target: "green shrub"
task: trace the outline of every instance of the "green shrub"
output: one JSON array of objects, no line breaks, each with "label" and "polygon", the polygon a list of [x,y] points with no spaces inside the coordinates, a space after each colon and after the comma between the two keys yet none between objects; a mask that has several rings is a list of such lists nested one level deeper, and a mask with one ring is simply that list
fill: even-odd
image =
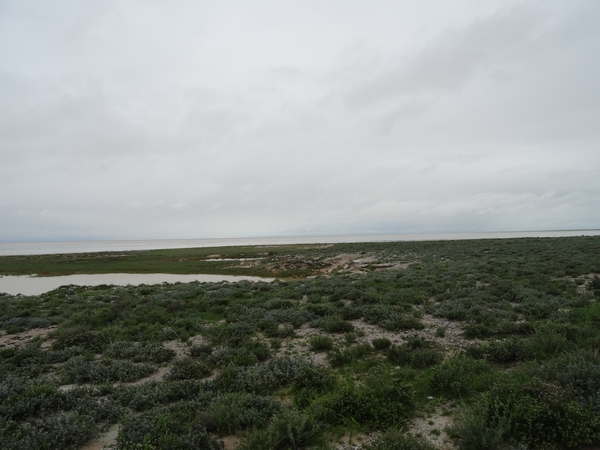
[{"label": "green shrub", "polygon": [[476,360],[468,356],[458,355],[447,360],[432,369],[430,384],[434,392],[438,394],[442,394],[451,397],[459,397],[467,395],[471,393],[480,391],[487,387],[492,369],[490,365],[484,361]]},{"label": "green shrub", "polygon": [[344,337],[344,340],[349,344],[351,344],[356,343],[357,339],[357,335],[354,333],[346,333]]},{"label": "green shrub", "polygon": [[142,364],[133,364],[127,361],[115,361],[108,359],[104,359],[96,361],[89,361],[85,357],[79,356],[68,360],[62,368],[62,375],[67,383],[93,383],[97,384],[104,383],[110,383],[118,381],[123,382],[131,382],[148,376],[156,371],[154,367]]},{"label": "green shrub", "polygon": [[62,329],[52,347],[57,350],[61,350],[68,347],[80,347],[88,351],[95,353],[102,353],[109,341],[108,337],[102,333],[89,331],[76,327],[75,326],[72,330]]},{"label": "green shrub", "polygon": [[181,403],[169,408],[157,409],[124,418],[118,436],[118,443],[119,449],[128,450],[141,449],[182,450],[197,448],[209,450],[222,450],[222,445],[211,436],[202,425],[197,423],[194,405]]},{"label": "green shrub", "polygon": [[411,414],[414,407],[412,395],[412,388],[394,379],[385,378],[371,379],[358,387],[351,381],[341,384],[334,390],[320,397],[313,402],[308,409],[309,413],[319,420],[334,425],[353,425],[354,421],[363,426],[374,429],[383,429],[395,426],[402,426]]},{"label": "green shrub", "polygon": [[372,346],[377,350],[384,350],[388,349],[391,345],[391,341],[389,339],[385,338],[376,338],[371,341]]},{"label": "green shrub", "polygon": [[580,352],[562,355],[557,358],[547,362],[539,368],[539,376],[552,382],[557,382],[563,387],[573,393],[576,400],[581,404],[593,410],[595,414],[600,414],[600,359],[595,352],[587,351],[580,351]]},{"label": "green shrub", "polygon": [[354,363],[360,360],[372,351],[372,347],[368,344],[360,344],[346,349],[340,350],[335,350],[328,352],[327,357],[328,360],[333,367],[339,367]]},{"label": "green shrub", "polygon": [[199,415],[200,422],[206,427],[208,431],[215,431],[219,433],[230,434],[237,433],[243,430],[251,428],[264,428],[268,424],[272,417],[281,412],[281,404],[271,397],[266,397],[242,393],[232,393],[223,395],[215,398],[208,408]]},{"label": "green shrub", "polygon": [[492,422],[488,419],[490,412],[488,407],[484,404],[472,409],[467,410],[454,424],[448,431],[450,436],[457,442],[459,450],[494,450],[498,448],[502,437],[503,431],[500,424]]},{"label": "green shrub", "polygon": [[533,359],[534,355],[530,348],[524,340],[515,338],[504,340],[499,340],[487,343],[473,345],[466,348],[466,353],[477,359],[485,359],[492,362],[499,363],[508,363]]},{"label": "green shrub", "polygon": [[134,343],[122,341],[115,341],[108,345],[103,355],[111,358],[128,359],[134,362],[154,362],[158,363],[167,362],[173,359],[176,354],[174,350],[168,349],[157,343]]},{"label": "green shrub", "polygon": [[328,336],[318,335],[314,335],[310,338],[309,342],[311,349],[316,352],[327,351],[334,349],[334,342],[332,338]]},{"label": "green shrub", "polygon": [[212,366],[200,361],[195,361],[191,358],[184,358],[175,361],[170,371],[164,379],[171,381],[184,380],[202,379],[211,375],[213,371]]},{"label": "green shrub", "polygon": [[216,377],[211,384],[214,388],[224,392],[238,392],[240,391],[262,395],[271,393],[280,388],[291,384],[298,375],[306,367],[310,365],[306,360],[298,358],[280,357],[282,358],[273,358],[264,363],[246,367],[227,366]]},{"label": "green shrub", "polygon": [[571,398],[569,393],[559,386],[543,382],[538,379],[527,380],[506,378],[498,381],[484,397],[478,415],[467,415],[464,422],[458,426],[457,436],[463,441],[477,429],[481,436],[495,437],[500,433],[502,438],[535,448],[552,448],[556,447],[577,448],[597,442],[600,438],[600,418]]},{"label": "green shrub", "polygon": [[135,411],[143,411],[167,404],[190,399],[197,399],[200,397],[207,397],[209,402],[212,397],[203,392],[201,382],[196,380],[187,380],[166,382],[153,380],[148,382],[133,386],[126,386],[122,385],[117,387],[109,394],[109,398],[113,401],[118,403]]},{"label": "green shrub", "polygon": [[299,449],[307,448],[321,436],[322,432],[313,420],[309,417],[291,409],[286,409],[280,414],[274,417],[266,430],[255,430],[249,434],[239,447],[240,450],[276,450]]},{"label": "green shrub", "polygon": [[204,345],[192,346],[190,348],[190,356],[194,358],[198,358],[202,360],[203,360],[210,356],[213,351],[214,350],[212,346],[208,344],[202,344]]},{"label": "green shrub", "polygon": [[337,316],[326,316],[320,323],[320,328],[327,332],[332,333],[346,333],[350,332],[354,330],[354,326],[349,322],[343,320]]},{"label": "green shrub", "polygon": [[93,418],[86,415],[79,415],[75,413],[60,413],[50,415],[25,422],[17,422],[10,420],[0,422],[0,448],[9,450],[24,449],[40,450],[51,449],[78,449],[97,433]]},{"label": "green shrub", "polygon": [[334,373],[330,370],[322,367],[314,366],[307,366],[298,373],[291,386],[291,391],[294,395],[293,404],[301,408],[305,408],[319,396],[333,389],[337,383],[337,379]]},{"label": "green shrub", "polygon": [[387,357],[392,364],[409,365],[414,368],[419,369],[433,366],[443,361],[444,357],[444,353],[435,342],[429,341],[417,336],[418,337],[412,337],[403,345],[390,347],[387,351]]}]

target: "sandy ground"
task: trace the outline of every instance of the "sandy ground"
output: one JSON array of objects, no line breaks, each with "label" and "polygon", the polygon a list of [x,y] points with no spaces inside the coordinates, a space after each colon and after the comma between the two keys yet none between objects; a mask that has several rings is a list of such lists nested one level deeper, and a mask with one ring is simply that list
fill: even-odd
[{"label": "sandy ground", "polygon": [[[38,338],[44,339],[48,334],[56,329],[56,326],[50,326],[52,327],[34,329],[11,335],[4,335],[0,336],[0,348],[7,348],[20,347],[25,345],[33,340],[33,339]],[[52,345],[46,342],[42,343],[42,348],[46,348]]]},{"label": "sandy ground", "polygon": [[421,417],[415,418],[409,425],[407,431],[415,435],[421,435],[437,448],[441,450],[455,450],[455,447],[447,434],[444,430],[448,427],[452,425],[452,418],[448,415],[442,415],[442,407],[436,407],[434,412]]},{"label": "sandy ground", "polygon": [[110,429],[103,433],[95,440],[94,440],[80,448],[80,450],[94,450],[111,449],[116,448],[119,426],[114,424]]}]

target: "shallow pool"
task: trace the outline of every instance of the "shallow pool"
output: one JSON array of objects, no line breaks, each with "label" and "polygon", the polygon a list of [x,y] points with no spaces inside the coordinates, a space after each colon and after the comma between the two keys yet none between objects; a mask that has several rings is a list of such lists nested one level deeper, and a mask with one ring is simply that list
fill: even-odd
[{"label": "shallow pool", "polygon": [[219,282],[224,281],[233,282],[245,280],[250,281],[273,281],[273,278],[266,278],[246,276],[191,274],[182,275],[176,274],[136,274],[114,273],[112,274],[80,274],[64,276],[47,277],[27,276],[0,276],[0,292],[16,295],[39,295],[65,285],[92,286],[97,286],[102,284],[123,286],[128,285],[154,284],[184,282],[184,283],[196,281],[203,282]]}]

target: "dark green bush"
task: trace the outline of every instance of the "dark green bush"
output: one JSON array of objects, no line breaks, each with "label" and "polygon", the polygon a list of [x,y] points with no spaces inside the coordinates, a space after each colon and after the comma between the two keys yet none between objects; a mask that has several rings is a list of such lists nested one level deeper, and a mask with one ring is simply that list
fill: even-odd
[{"label": "dark green bush", "polygon": [[79,356],[68,360],[62,368],[62,374],[66,382],[79,384],[86,383],[109,383],[118,381],[125,382],[131,382],[150,375],[156,371],[154,367],[142,364],[133,364],[127,361],[115,361],[108,359],[104,359],[96,361],[89,361],[85,357]]},{"label": "dark green bush", "polygon": [[346,349],[339,350],[335,350],[328,352],[327,357],[328,360],[333,367],[339,367],[354,363],[362,359],[372,351],[372,347],[368,344],[360,344]]},{"label": "dark green bush", "polygon": [[30,450],[63,449],[74,450],[79,448],[94,436],[97,431],[92,417],[73,413],[57,413],[25,422],[5,421],[0,421],[0,448],[10,450],[18,450],[25,449]]},{"label": "dark green bush", "polygon": [[455,440],[458,445],[459,450],[494,450],[498,449],[502,437],[503,431],[500,424],[489,420],[490,414],[489,407],[484,404],[480,404],[475,408],[469,408],[453,425],[448,431],[450,436]]},{"label": "dark green bush", "polygon": [[104,356],[112,358],[127,359],[136,362],[153,362],[160,363],[172,360],[176,355],[175,351],[164,347],[158,343],[134,343],[122,341],[116,341],[109,344],[104,353]]},{"label": "dark green bush", "polygon": [[389,339],[385,338],[376,338],[371,341],[372,346],[377,350],[384,350],[388,349],[391,345],[391,341]]},{"label": "dark green bush", "polygon": [[81,328],[75,327],[72,330],[62,329],[52,347],[57,350],[61,350],[68,347],[80,347],[88,351],[96,353],[102,353],[109,341],[108,336],[102,333],[82,330]]},{"label": "dark green bush", "polygon": [[429,341],[419,337],[410,337],[406,344],[390,347],[387,351],[387,357],[392,364],[409,365],[414,368],[419,369],[433,366],[443,361],[444,357],[444,353],[435,342]]},{"label": "dark green bush", "polygon": [[206,427],[208,431],[214,431],[225,434],[233,434],[249,428],[264,428],[270,422],[271,418],[281,412],[281,404],[271,397],[266,397],[242,393],[232,393],[223,395],[215,398],[208,408],[199,415],[200,422]]},{"label": "dark green bush", "polygon": [[355,420],[360,425],[375,429],[383,429],[395,426],[402,426],[411,414],[414,407],[412,395],[412,388],[396,380],[387,378],[378,378],[357,386],[354,382],[350,381],[341,384],[334,390],[315,400],[310,406],[308,410],[317,419],[333,425],[352,425]]},{"label": "dark green bush", "polygon": [[476,360],[468,356],[458,355],[450,358],[432,369],[430,382],[433,392],[451,397],[459,397],[467,395],[473,392],[479,392],[488,387],[492,369],[490,365],[484,361]]},{"label": "dark green bush", "polygon": [[273,418],[267,429],[263,430],[258,429],[249,434],[239,447],[240,450],[269,450],[306,449],[321,436],[322,432],[313,420],[309,417],[301,413],[291,409],[287,409]]},{"label": "dark green bush", "polygon": [[332,338],[328,336],[318,335],[314,335],[310,338],[309,342],[311,349],[316,352],[327,351],[334,349],[334,342]]},{"label": "dark green bush", "polygon": [[343,320],[337,316],[326,316],[320,323],[320,328],[327,332],[332,333],[345,333],[350,332],[354,330],[354,326],[349,322]]},{"label": "dark green bush", "polygon": [[526,341],[516,338],[504,340],[499,340],[487,343],[473,345],[466,348],[466,353],[477,359],[485,359],[492,362],[499,363],[508,363],[533,359],[534,355]]},{"label": "dark green bush", "polygon": [[195,361],[191,358],[184,358],[175,361],[170,371],[164,379],[171,381],[184,380],[202,379],[211,375],[213,371],[212,366],[200,361]]},{"label": "dark green bush", "polygon": [[227,366],[222,370],[212,382],[212,386],[217,389],[224,392],[238,392],[240,391],[262,395],[271,393],[280,388],[291,384],[298,375],[306,367],[310,365],[306,360],[298,358],[281,357],[271,359],[264,363],[246,367]]},{"label": "dark green bush", "polygon": [[153,410],[136,415],[124,418],[118,437],[119,449],[130,450],[145,448],[167,450],[185,450],[194,448],[210,450],[222,450],[222,444],[215,440],[197,420],[197,414],[194,405],[182,402],[172,407]]},{"label": "dark green bush", "polygon": [[468,433],[473,434],[476,428],[479,435],[488,437],[490,441],[500,433],[502,438],[507,439],[535,448],[552,448],[556,447],[577,448],[598,442],[600,438],[600,418],[592,414],[591,411],[573,400],[569,393],[559,386],[543,382],[538,379],[527,380],[506,378],[498,381],[484,398],[478,416],[468,414],[463,424],[459,423],[457,435],[461,441],[469,440]]},{"label": "dark green bush", "polygon": [[201,382],[196,380],[184,380],[180,381],[163,382],[161,381],[151,381],[133,386],[120,386],[116,388],[109,394],[109,398],[113,401],[118,403],[135,411],[143,411],[167,404],[177,402],[182,400],[197,399],[207,397],[207,404],[213,397],[209,395],[204,395]]}]

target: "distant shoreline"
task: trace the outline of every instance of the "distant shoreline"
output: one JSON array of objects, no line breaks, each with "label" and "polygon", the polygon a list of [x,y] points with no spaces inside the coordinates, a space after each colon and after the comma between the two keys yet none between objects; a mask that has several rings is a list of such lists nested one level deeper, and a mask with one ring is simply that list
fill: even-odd
[{"label": "distant shoreline", "polygon": [[585,236],[595,236],[600,235],[600,229],[589,229],[585,230],[555,230],[496,232],[440,233],[373,235],[310,236],[272,237],[234,238],[178,239],[123,240],[79,241],[55,242],[14,242],[0,243],[0,256],[36,255],[83,253],[113,251],[131,251],[214,247],[272,245],[315,244],[355,243],[408,241],[449,240],[529,238]]}]

